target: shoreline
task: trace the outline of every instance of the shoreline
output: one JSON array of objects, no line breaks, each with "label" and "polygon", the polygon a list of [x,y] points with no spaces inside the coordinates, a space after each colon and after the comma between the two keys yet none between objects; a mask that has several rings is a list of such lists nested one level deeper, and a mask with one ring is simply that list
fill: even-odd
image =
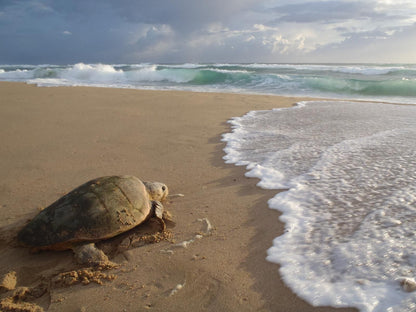
[{"label": "shoreline", "polygon": [[[7,242],[14,231],[37,211],[80,184],[98,176],[117,174],[133,174],[144,180],[159,180],[167,184],[171,193],[183,193],[186,197],[173,199],[165,206],[173,215],[176,225],[172,230],[176,242],[188,241],[201,231],[201,220],[207,218],[214,228],[213,233],[195,241],[186,248],[176,248],[172,254],[160,253],[173,245],[166,241],[129,250],[113,260],[123,266],[116,270],[117,279],[102,286],[94,285],[51,288],[48,293],[33,302],[50,311],[116,311],[138,311],[150,309],[154,311],[300,311],[357,311],[327,307],[314,308],[298,297],[283,283],[278,272],[279,266],[265,260],[267,250],[272,244],[272,240],[283,232],[284,226],[278,219],[280,213],[267,207],[267,201],[278,191],[261,189],[256,186],[258,180],[244,177],[245,168],[225,163],[221,134],[231,131],[227,120],[250,111],[292,106],[296,102],[313,99],[262,95],[176,91],[158,91],[85,87],[43,87],[13,82],[0,82],[0,93],[3,100],[0,105],[1,137],[2,142],[0,172],[3,179],[0,185],[0,207],[3,218],[0,222],[0,247],[4,256],[1,262],[1,276],[11,270],[17,271],[17,286],[33,286],[44,277],[74,268],[72,252],[46,252],[33,255],[25,249],[11,246]],[[171,296],[173,288],[178,290]]]}]

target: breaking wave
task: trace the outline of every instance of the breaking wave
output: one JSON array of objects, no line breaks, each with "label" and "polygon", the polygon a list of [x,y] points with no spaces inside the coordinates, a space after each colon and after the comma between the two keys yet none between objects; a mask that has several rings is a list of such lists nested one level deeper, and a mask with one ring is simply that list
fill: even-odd
[{"label": "breaking wave", "polygon": [[190,63],[169,65],[163,64],[89,64],[80,63],[72,65],[0,65],[0,80],[7,81],[22,81],[43,86],[91,86],[146,89],[204,91],[252,93],[357,99],[378,100],[407,103],[416,103],[416,65],[346,65],[336,64],[332,65],[306,64],[194,64]]}]

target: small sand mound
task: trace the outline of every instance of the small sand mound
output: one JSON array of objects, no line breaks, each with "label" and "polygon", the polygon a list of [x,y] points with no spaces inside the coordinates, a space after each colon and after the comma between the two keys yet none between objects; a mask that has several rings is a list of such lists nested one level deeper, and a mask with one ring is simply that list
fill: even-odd
[{"label": "small sand mound", "polygon": [[20,287],[16,289],[11,297],[4,298],[0,301],[0,305],[1,311],[6,312],[44,312],[43,308],[39,306],[34,303],[27,302],[28,300],[32,300],[41,297],[46,291],[46,287],[43,287],[45,285],[41,285],[42,287],[32,288],[24,287]]},{"label": "small sand mound", "polygon": [[54,286],[70,286],[75,284],[82,283],[83,285],[87,285],[91,283],[95,283],[100,285],[104,285],[104,281],[113,281],[118,277],[114,274],[109,274],[102,271],[107,270],[114,268],[114,265],[105,266],[105,263],[104,266],[85,268],[77,270],[74,270],[58,274],[53,280]]},{"label": "small sand mound", "polygon": [[33,303],[17,301],[15,301],[11,296],[0,301],[0,307],[2,312],[42,312],[45,310],[39,306]]},{"label": "small sand mound", "polygon": [[0,291],[7,291],[15,289],[17,281],[16,274],[16,272],[12,271],[4,275],[0,282]]}]

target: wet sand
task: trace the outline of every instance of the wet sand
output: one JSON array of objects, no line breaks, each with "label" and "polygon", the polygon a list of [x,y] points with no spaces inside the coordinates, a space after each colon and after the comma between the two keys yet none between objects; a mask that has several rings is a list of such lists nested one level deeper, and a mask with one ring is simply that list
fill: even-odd
[{"label": "wet sand", "polygon": [[[265,260],[267,249],[271,246],[273,238],[283,231],[283,225],[278,220],[279,212],[268,209],[267,202],[276,192],[256,187],[257,180],[246,178],[244,168],[225,164],[221,134],[229,132],[230,128],[226,121],[234,116],[240,116],[249,111],[291,106],[301,98],[228,94],[151,91],[74,87],[41,88],[21,83],[1,82],[0,87],[0,214],[0,248],[2,256],[0,262],[0,277],[16,271],[16,288],[26,286],[32,293],[24,298],[11,300],[19,303],[25,301],[48,311],[309,311],[345,311],[332,308],[314,308],[299,298],[286,287],[279,276],[279,266]],[[169,229],[173,237],[155,244],[150,244],[112,254],[114,262],[119,264],[118,268],[103,272],[102,283],[63,285],[55,282],[62,272],[79,272],[81,267],[76,264],[71,251],[31,254],[28,249],[17,246],[13,238],[20,227],[40,210],[80,184],[99,176],[132,174],[143,180],[162,181],[168,185],[171,193],[181,193],[186,196],[171,198],[164,206],[173,214],[176,225]],[[10,298],[15,290],[0,289],[0,298]],[[207,219],[212,226],[212,230],[207,230]]]}]

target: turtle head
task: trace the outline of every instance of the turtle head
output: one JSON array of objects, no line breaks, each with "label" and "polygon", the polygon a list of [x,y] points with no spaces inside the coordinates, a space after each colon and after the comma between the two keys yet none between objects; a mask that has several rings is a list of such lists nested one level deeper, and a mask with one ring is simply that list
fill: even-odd
[{"label": "turtle head", "polygon": [[164,183],[158,182],[143,182],[148,192],[150,199],[150,200],[159,201],[163,201],[168,195],[168,188]]}]

